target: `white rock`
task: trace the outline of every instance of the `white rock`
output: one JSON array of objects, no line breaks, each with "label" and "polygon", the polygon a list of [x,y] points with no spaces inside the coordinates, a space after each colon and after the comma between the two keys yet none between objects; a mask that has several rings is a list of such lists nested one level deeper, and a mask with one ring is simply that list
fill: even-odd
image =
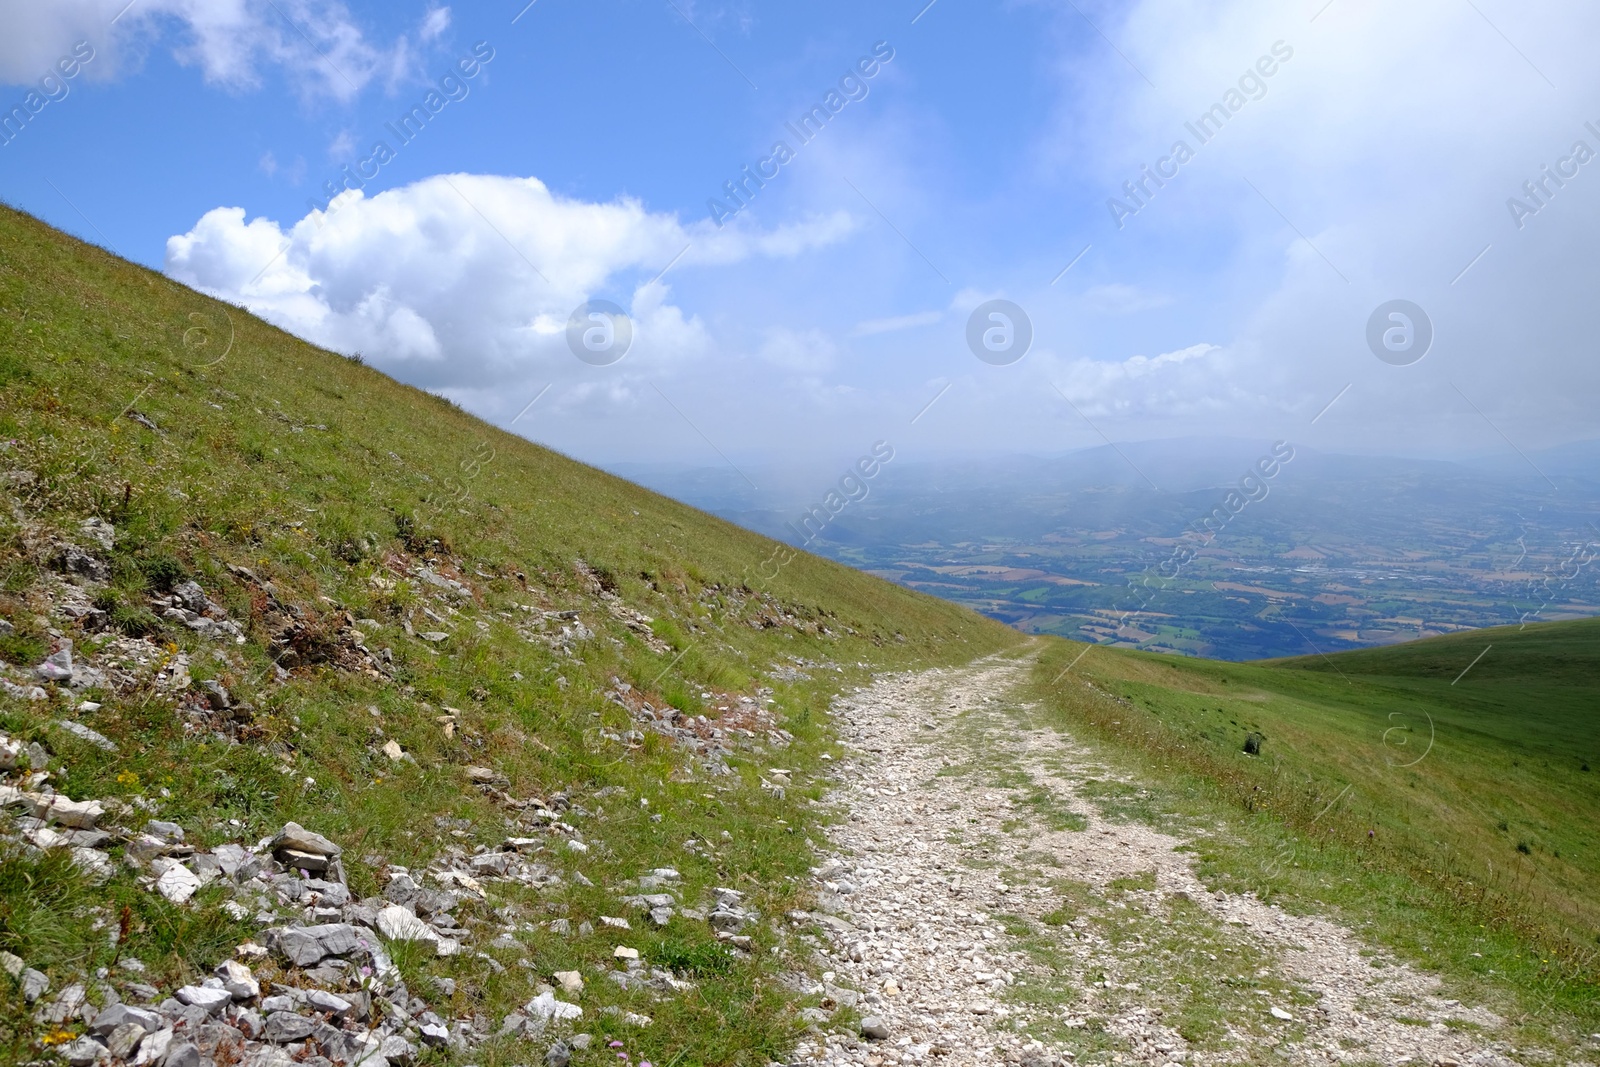
[{"label": "white rock", "polygon": [[108,1049],[93,1038],[85,1036],[61,1047],[58,1053],[73,1067],[86,1067],[90,1064],[111,1058]]},{"label": "white rock", "polygon": [[156,882],[156,889],[172,903],[181,904],[189,900],[200,887],[200,881],[196,875],[180,864],[174,864],[165,871]]},{"label": "white rock", "polygon": [[86,993],[83,984],[75,983],[64,988],[55,1000],[41,1010],[39,1020],[47,1023],[64,1024],[78,1016],[86,1001]]},{"label": "white rock", "polygon": [[54,725],[105,751],[116,752],[117,748],[116,744],[96,731],[80,723],[70,720],[59,720]]},{"label": "white rock", "polygon": [[148,863],[157,857],[164,855],[171,847],[170,843],[147,833],[139,833],[129,840],[124,849],[124,857],[136,863]]},{"label": "white rock", "polygon": [[170,1028],[164,1028],[147,1036],[140,1045],[138,1052],[131,1064],[131,1067],[140,1067],[160,1061],[165,1057],[174,1036],[174,1031]]},{"label": "white rock", "polygon": [[271,841],[273,851],[283,850],[328,858],[339,857],[342,853],[342,848],[324,836],[308,830],[293,821],[287,823]]},{"label": "white rock", "polygon": [[306,1004],[317,1012],[325,1012],[332,1015],[343,1015],[351,1010],[352,1004],[343,998],[323,990],[311,990],[306,993]]},{"label": "white rock", "polygon": [[552,992],[548,991],[540,994],[525,1005],[523,1010],[529,1019],[542,1023],[552,1020],[570,1020],[582,1017],[584,1013],[580,1006],[558,1000]]},{"label": "white rock", "polygon": [[182,1003],[198,1007],[213,1015],[217,1014],[232,1001],[233,997],[228,990],[220,988],[212,988],[205,986],[189,985],[176,990],[175,997]]},{"label": "white rock", "polygon": [[261,995],[260,983],[254,979],[252,970],[247,966],[232,960],[227,960],[217,966],[214,973],[222,981],[224,989],[236,1000],[248,1000]]},{"label": "white rock", "polygon": [[25,1001],[32,1004],[50,990],[50,981],[46,975],[34,968],[26,968],[19,974],[18,979]]},{"label": "white rock", "polygon": [[33,671],[40,680],[54,682],[69,681],[72,676],[72,652],[70,647],[65,647],[50,656]]},{"label": "white rock", "polygon": [[403,905],[392,905],[379,911],[376,917],[377,930],[385,939],[403,941],[437,941],[440,935],[409,908]]},{"label": "white rock", "polygon": [[465,872],[452,869],[448,869],[441,871],[431,871],[430,876],[441,885],[455,886],[467,891],[481,898],[485,896],[482,883]]},{"label": "white rock", "polygon": [[105,881],[114,873],[114,867],[108,854],[92,848],[75,846],[72,849],[74,864],[82,871],[97,883]]},{"label": "white rock", "polygon": [[44,802],[41,808],[35,808],[37,817],[75,829],[94,829],[97,822],[104,813],[104,806],[98,801],[74,801],[60,794],[42,798]]},{"label": "white rock", "polygon": [[1270,1007],[1270,1012],[1273,1017],[1282,1021],[1292,1021],[1294,1017],[1291,1013],[1275,1005]]},{"label": "white rock", "polygon": [[131,1057],[147,1033],[142,1027],[134,1023],[125,1023],[109,1032],[105,1039],[111,1058],[124,1061]]},{"label": "white rock", "polygon": [[53,830],[48,827],[39,827],[24,833],[25,838],[40,849],[47,849],[63,845],[66,839],[64,835]]}]

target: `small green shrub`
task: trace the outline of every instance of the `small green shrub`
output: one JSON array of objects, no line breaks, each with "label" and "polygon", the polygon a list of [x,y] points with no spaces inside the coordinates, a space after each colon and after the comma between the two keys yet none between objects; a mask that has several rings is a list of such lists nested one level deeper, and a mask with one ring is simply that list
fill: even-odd
[{"label": "small green shrub", "polygon": [[724,946],[712,942],[692,941],[681,938],[667,938],[648,951],[647,955],[652,963],[682,975],[699,976],[727,974],[735,966],[732,952]]},{"label": "small green shrub", "polygon": [[97,609],[106,613],[108,626],[129,637],[143,637],[159,632],[162,628],[161,622],[150,609],[141,605],[128,603],[116,589],[107,587],[96,594],[93,603]]},{"label": "small green shrub", "polygon": [[176,586],[189,579],[188,571],[178,559],[168,553],[156,552],[141,556],[137,562],[138,569],[143,576],[147,589],[153,592],[168,593]]}]

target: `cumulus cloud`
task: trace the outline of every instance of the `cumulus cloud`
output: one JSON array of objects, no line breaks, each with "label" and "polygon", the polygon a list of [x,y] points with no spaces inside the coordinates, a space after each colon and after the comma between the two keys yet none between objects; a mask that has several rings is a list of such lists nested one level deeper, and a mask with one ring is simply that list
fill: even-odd
[{"label": "cumulus cloud", "polygon": [[[535,178],[458,174],[437,176],[370,197],[353,190],[288,226],[229,207],[208,211],[189,232],[168,239],[165,270],[174,278],[245,306],[285,329],[335,350],[361,353],[369,362],[430,388],[471,392],[538,374],[570,377],[583,369],[566,348],[567,321],[579,306],[596,297],[624,305],[635,328],[627,365],[652,373],[689,363],[716,347],[703,320],[671,303],[667,269],[728,264],[756,256],[780,256],[836,240],[850,228],[831,216],[773,231],[683,223],[627,197],[600,204],[558,196]],[[829,351],[824,338],[807,334],[768,344],[773,357],[813,365]]]},{"label": "cumulus cloud", "polygon": [[[199,69],[207,82],[235,91],[258,87],[264,67],[280,67],[302,97],[352,98],[375,79],[392,83],[409,75],[414,51],[405,37],[385,46],[372,42],[340,0],[283,0],[266,6],[239,0],[123,0],[53,0],[49,4],[11,0],[3,5],[6,33],[0,36],[0,80],[10,83],[32,83],[80,39],[95,46],[98,58],[88,71],[91,77],[108,77],[137,63],[144,49],[167,34],[173,34],[171,46],[178,61]],[[426,41],[449,25],[448,7],[430,11],[418,33]]]},{"label": "cumulus cloud", "polygon": [[[1061,66],[1060,116],[1037,141],[1046,169],[1098,189],[1102,206],[1183,138],[1196,153],[1119,228],[1102,208],[1094,251],[1079,273],[1109,264],[1122,283],[1178,294],[1167,315],[1218,322],[1227,358],[1205,358],[1227,382],[1205,393],[1248,406],[1270,394],[1269,423],[1284,404],[1310,417],[1348,383],[1355,387],[1316,432],[1346,435],[1342,445],[1419,450],[1505,447],[1497,431],[1460,398],[1463,392],[1525,447],[1594,434],[1582,399],[1600,389],[1600,367],[1591,358],[1593,321],[1582,293],[1599,285],[1600,171],[1588,163],[1519,229],[1506,203],[1581,140],[1600,154],[1600,112],[1582,102],[1600,98],[1600,72],[1586,51],[1600,30],[1600,7],[1567,0],[1543,6],[1537,20],[1508,2],[1423,0],[1402,5],[1344,2],[1289,5],[1267,0],[1185,4],[1140,0],[1132,4],[1090,4],[1085,8],[1128,59],[1100,44],[1073,11],[1062,15],[1092,46]],[[1429,313],[1437,332],[1434,350],[1416,366],[1395,369],[1376,360],[1364,342],[1365,321],[1380,302],[1413,299]],[[1272,77],[1247,79],[1240,106],[1203,145],[1186,126],[1220,100],[1281,41]],[[1110,286],[1083,295],[1109,312],[1129,304]],[[1172,429],[1146,419],[1121,431],[1145,437]]]},{"label": "cumulus cloud", "polygon": [[1170,415],[1192,412],[1219,411],[1238,398],[1228,379],[1229,365],[1219,357],[1223,350],[1214,344],[1202,343],[1152,357],[1137,354],[1121,361],[1078,359],[1058,363],[1050,369],[1050,377],[1061,391],[1088,417]]}]

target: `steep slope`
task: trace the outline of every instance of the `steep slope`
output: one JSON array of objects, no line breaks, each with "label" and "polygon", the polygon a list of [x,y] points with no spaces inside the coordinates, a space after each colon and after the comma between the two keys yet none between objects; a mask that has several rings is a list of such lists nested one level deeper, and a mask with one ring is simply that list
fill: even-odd
[{"label": "steep slope", "polygon": [[[88,1063],[108,1041],[133,1062],[163,1041],[222,1065],[236,1034],[264,1026],[280,1051],[378,1064],[428,1056],[529,1063],[579,1029],[594,1042],[578,1059],[617,1061],[607,1041],[658,1063],[764,1063],[793,1045],[806,998],[779,985],[780,973],[805,968],[780,917],[805,901],[824,772],[837,751],[827,729],[829,698],[877,670],[966,661],[1019,640],[995,622],[773,543],[499,431],[449,405],[5,209],[0,215],[0,755],[8,816],[0,817],[0,949],[16,980],[0,976],[0,1062],[30,1061],[51,1048]],[[163,1038],[106,1009],[158,1001],[183,987],[168,1009],[189,1023]],[[230,960],[255,972],[219,971],[245,1021],[223,1033],[223,1001],[200,980]]]}]

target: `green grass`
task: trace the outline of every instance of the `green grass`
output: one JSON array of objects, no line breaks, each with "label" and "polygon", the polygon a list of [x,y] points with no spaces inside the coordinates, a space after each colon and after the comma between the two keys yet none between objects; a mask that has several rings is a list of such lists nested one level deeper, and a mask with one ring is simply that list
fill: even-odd
[{"label": "green grass", "polygon": [[[1600,788],[1592,771],[1600,725],[1592,696],[1600,686],[1600,619],[1474,632],[1384,649],[1252,664],[1218,663],[1096,648],[1063,677],[1082,647],[1051,642],[1036,668],[1032,690],[1057,726],[1096,743],[1141,784],[1095,779],[1081,787],[1108,815],[1161,825],[1225,822],[1228,832],[1206,835],[1196,847],[1202,874],[1217,887],[1250,891],[1294,909],[1335,913],[1413,962],[1440,972],[1461,994],[1484,998],[1518,1023],[1568,1039],[1600,1028]],[[1253,731],[1266,738],[1259,757],[1244,754],[1244,738]],[[1461,672],[1490,644],[1493,649],[1463,676]]]},{"label": "green grass", "polygon": [[[50,650],[41,591],[50,574],[48,545],[94,515],[117,525],[109,582],[97,595],[110,627],[71,635],[86,654],[123,635],[148,634],[200,678],[219,680],[247,709],[231,727],[240,743],[187,725],[170,696],[153,689],[87,693],[104,707],[77,717],[119,745],[111,755],[49,725],[69,710],[0,698],[0,730],[51,749],[58,787],[76,798],[144,798],[202,845],[261,838],[292,818],[344,844],[352,891],[376,893],[385,865],[424,866],[444,844],[495,846],[509,831],[507,812],[466,782],[466,765],[492,765],[520,798],[566,790],[591,816],[574,818],[592,849],[539,857],[566,878],[558,891],[504,889],[457,912],[468,924],[514,908],[525,923],[625,914],[616,887],[653,866],[682,870],[684,903],[702,905],[714,885],[736,886],[767,917],[799,905],[820,827],[822,755],[838,755],[827,712],[831,696],[879,670],[961,663],[1019,641],[1011,631],[959,608],[801,553],[760,589],[751,588],[773,543],[489,426],[459,409],[8,210],[0,209],[0,548],[1,659],[29,668]],[[701,925],[677,918],[666,928],[563,938],[541,928],[522,936],[532,966],[496,969],[468,953],[445,961],[400,953],[400,965],[442,1013],[502,1018],[554,972],[606,961],[619,941],[693,979],[693,991],[654,1005],[597,978],[582,999],[598,1040],[611,1036],[599,1008],[614,1004],[654,1016],[650,1029],[626,1037],[631,1055],[664,1064],[761,1064],[783,1058],[802,1025],[775,974],[809,965],[772,926],[754,930],[754,954],[729,957]],[[255,931],[229,920],[212,890],[178,909],[136,885],[127,867],[97,889],[52,854],[43,860],[0,853],[0,946],[49,973],[56,988],[114,959],[139,959],[163,984],[195,979]],[[751,694],[770,684],[773,712],[795,743],[739,753],[720,779],[654,733],[634,748],[606,739],[634,724],[602,695],[613,677],[688,712],[710,714],[702,694]],[[148,598],[193,577],[247,629],[246,645],[205,640],[148,612]],[[244,565],[305,620],[287,682],[273,680],[267,594],[227,569]],[[41,1035],[10,981],[0,975],[0,1063],[37,1059]],[[576,611],[595,635],[566,654],[529,639],[530,607]],[[393,649],[393,683],[335,666],[347,619],[358,622],[370,649]],[[665,651],[610,616],[576,560],[608,591],[647,616]],[[498,1041],[468,1056],[482,1065],[536,1061],[544,1048]],[[453,599],[407,573],[426,561],[471,585],[471,596]],[[765,767],[788,767],[795,782],[781,799],[759,783]],[[406,635],[405,622],[453,631],[438,647]],[[801,661],[839,665],[781,682],[770,673]],[[394,739],[416,760],[393,765],[380,749]],[[435,996],[434,976],[456,979],[454,997]],[[447,707],[457,716],[451,735],[437,721]],[[127,906],[128,938],[111,945]]]},{"label": "green grass", "polygon": [[[0,730],[51,749],[58,788],[76,797],[143,798],[202,845],[260,838],[291,818],[344,843],[353,891],[375,893],[385,865],[424,866],[444,844],[495,845],[509,830],[506,812],[465,781],[465,765],[492,765],[518,797],[571,792],[590,853],[541,856],[566,879],[557,891],[506,890],[458,912],[467,923],[515,912],[531,967],[401,954],[400,965],[442,1013],[502,1018],[555,970],[592,968],[620,941],[694,982],[693,992],[655,1004],[598,979],[583,994],[588,1020],[614,1005],[654,1016],[648,1031],[616,1035],[632,1057],[685,1066],[781,1061],[802,1027],[777,973],[811,966],[777,927],[756,928],[754,954],[729,956],[694,922],[562,938],[537,923],[623,913],[616,887],[652,866],[678,867],[688,904],[731,884],[767,917],[801,905],[821,821],[823,755],[837,756],[829,699],[877,672],[958,663],[1019,644],[1018,635],[961,609],[804,554],[752,589],[771,542],[495,429],[454,407],[7,210],[0,210],[0,616],[0,660],[29,667],[51,648],[40,591],[51,578],[49,543],[95,515],[117,524],[110,581],[97,595],[110,627],[71,635],[89,653],[117,636],[146,634],[250,707],[233,727],[241,743],[189,728],[163,692],[87,693],[104,707],[79,718],[120,745],[111,755],[50,725],[69,710],[0,699]],[[1600,1031],[1600,837],[1595,766],[1600,765],[1600,622],[1469,633],[1379,651],[1236,665],[1096,649],[1062,677],[1082,646],[1043,640],[1031,694],[1048,722],[1094,744],[1108,767],[1078,789],[1106,817],[1186,830],[1224,824],[1194,847],[1207,881],[1343,920],[1510,1017],[1531,1036]],[[139,887],[126,867],[96,888],[56,855],[0,851],[0,945],[64,983],[120,959],[139,959],[164,986],[196,977],[254,931],[227,918],[215,888],[178,909]],[[772,691],[773,711],[795,744],[735,756],[730,776],[713,778],[653,733],[635,748],[606,739],[633,723],[601,695],[613,676],[688,713],[708,710],[702,696]],[[1019,882],[1056,884],[1059,903],[1013,935],[1042,947],[1067,923],[1090,917],[1107,936],[1164,939],[1152,966],[1192,966],[1196,984],[1219,955],[1244,988],[1256,960],[1232,960],[1195,913],[1132,908],[1111,918],[1052,872],[1017,870]],[[148,598],[192,577],[247,628],[243,647],[206,641],[149,613]],[[941,773],[983,775],[1050,830],[1079,831],[1084,822],[1013,764],[972,747]],[[247,566],[305,619],[288,681],[272,678],[266,596],[228,567]],[[0,977],[0,1063],[39,1059],[41,1030]],[[330,664],[347,617],[395,658],[392,684]],[[577,611],[596,636],[564,654],[528,638],[529,607]],[[1218,1001],[1197,996],[1167,1004],[1199,1042],[1219,1039]],[[606,612],[586,575],[652,619],[659,650]],[[472,596],[454,601],[407,573],[426,560],[471,584]],[[483,1067],[535,1061],[543,1049],[502,1040],[470,1054]],[[1001,863],[989,838],[970,843],[962,862],[979,869]],[[790,768],[794,783],[781,798],[759,784],[767,766]],[[440,647],[406,636],[405,621],[454,631]],[[800,662],[838,664],[782,681],[771,672]],[[392,765],[379,748],[392,738],[416,761]],[[1260,758],[1241,752],[1249,732],[1266,738]],[[453,998],[434,994],[438,976],[457,980]],[[1137,880],[1115,891],[1135,902],[1146,886]]]}]

